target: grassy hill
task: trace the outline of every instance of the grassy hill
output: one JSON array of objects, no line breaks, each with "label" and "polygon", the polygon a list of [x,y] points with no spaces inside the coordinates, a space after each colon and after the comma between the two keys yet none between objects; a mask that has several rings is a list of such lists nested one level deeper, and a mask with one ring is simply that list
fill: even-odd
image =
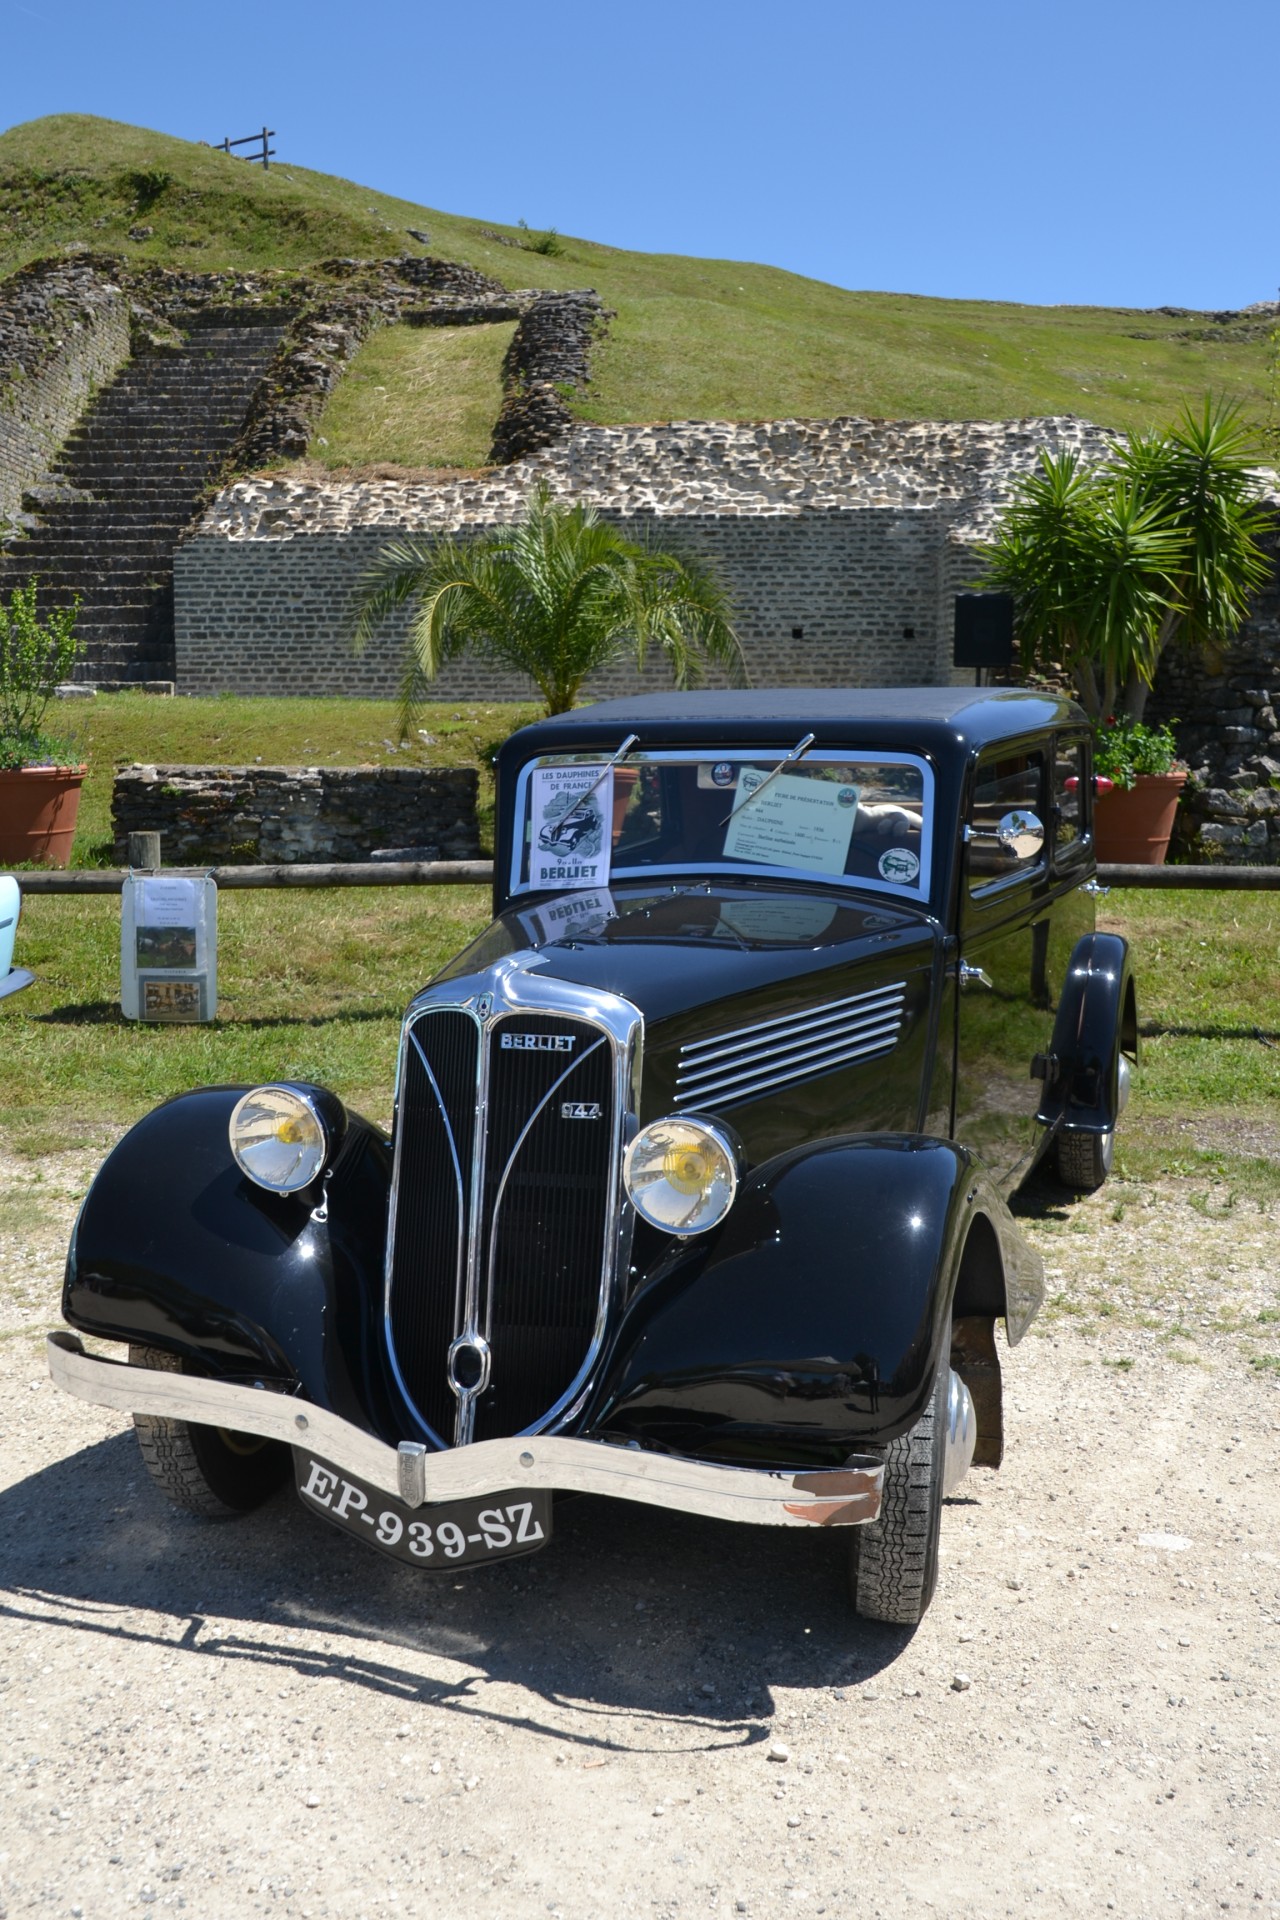
[{"label": "grassy hill", "polygon": [[[845,290],[762,265],[630,252],[566,235],[558,258],[519,248],[520,231],[428,208],[280,161],[267,171],[213,149],[91,116],[59,114],[0,133],[0,275],[72,241],[188,268],[298,269],[338,255],[376,257],[417,249],[405,229],[428,230],[431,251],[473,265],[513,286],[594,287],[617,312],[579,416],[598,422],[863,414],[880,417],[983,418],[1070,412],[1125,429],[1164,421],[1208,391],[1229,395],[1260,420],[1266,411],[1265,324],[1105,308],[1034,307]],[[328,433],[327,464],[390,459],[405,465],[471,463],[481,439],[475,422],[496,415],[498,347],[457,352],[374,342],[343,417]]]}]

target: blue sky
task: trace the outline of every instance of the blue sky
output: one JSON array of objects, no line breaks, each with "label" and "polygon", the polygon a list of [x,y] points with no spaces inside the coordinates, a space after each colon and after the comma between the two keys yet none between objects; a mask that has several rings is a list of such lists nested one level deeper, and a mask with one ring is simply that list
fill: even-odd
[{"label": "blue sky", "polygon": [[0,0],[0,126],[59,111],[89,112],[211,142],[270,122],[282,157],[459,213],[547,226],[629,248],[764,261],[848,287],[1027,301],[1222,308],[1275,297],[1280,275],[1275,78],[1280,62],[1280,0],[916,0],[807,1],[648,0],[642,6],[568,0],[356,5],[280,0],[205,8],[184,0]]}]

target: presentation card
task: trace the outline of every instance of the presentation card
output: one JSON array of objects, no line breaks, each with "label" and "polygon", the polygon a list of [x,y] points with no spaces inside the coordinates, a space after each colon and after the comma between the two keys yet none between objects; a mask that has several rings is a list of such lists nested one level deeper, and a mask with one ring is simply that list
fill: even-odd
[{"label": "presentation card", "polygon": [[784,773],[771,780],[768,791],[748,804],[749,797],[771,776],[765,771],[742,769],[738,784],[739,804],[727,827],[723,852],[726,858],[836,876],[844,874],[858,802],[856,786]]}]

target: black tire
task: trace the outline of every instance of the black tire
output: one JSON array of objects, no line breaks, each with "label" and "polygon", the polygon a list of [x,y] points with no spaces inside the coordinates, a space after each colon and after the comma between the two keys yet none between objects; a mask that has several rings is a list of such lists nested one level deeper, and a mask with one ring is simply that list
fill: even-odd
[{"label": "black tire", "polygon": [[1056,1145],[1056,1157],[1058,1177],[1062,1184],[1076,1191],[1092,1192],[1101,1187],[1110,1173],[1113,1162],[1115,1135],[1113,1130],[1100,1134],[1071,1131],[1060,1133]]},{"label": "black tire", "polygon": [[950,1359],[948,1339],[929,1403],[916,1425],[885,1448],[883,1495],[878,1520],[851,1530],[850,1587],[855,1612],[861,1617],[901,1625],[918,1625],[929,1605],[936,1587],[946,1441]]},{"label": "black tire", "polygon": [[[289,1470],[289,1450],[280,1443],[204,1425],[135,1413],[134,1423],[143,1460],[154,1482],[175,1506],[204,1518],[227,1519],[242,1515],[263,1503],[284,1482]],[[147,1346],[130,1346],[129,1357],[131,1365],[175,1372],[185,1370],[179,1357]]]}]

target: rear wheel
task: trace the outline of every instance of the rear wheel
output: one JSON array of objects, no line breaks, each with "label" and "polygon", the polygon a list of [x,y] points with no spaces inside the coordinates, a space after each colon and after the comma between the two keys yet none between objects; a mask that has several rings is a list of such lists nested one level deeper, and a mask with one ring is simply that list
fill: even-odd
[{"label": "rear wheel", "polygon": [[917,1625],[927,1609],[936,1586],[947,1429],[947,1403],[950,1380],[949,1346],[946,1342],[929,1403],[915,1426],[889,1444],[885,1452],[882,1504],[877,1521],[851,1530],[850,1583],[854,1609],[861,1617],[902,1625]]},{"label": "rear wheel", "polygon": [[[133,1415],[143,1461],[156,1485],[176,1506],[205,1518],[229,1519],[261,1505],[283,1482],[289,1469],[289,1450],[278,1442],[218,1428],[143,1414]],[[183,1372],[183,1364],[177,1356],[149,1347],[130,1346],[129,1355],[131,1365],[166,1371]]]},{"label": "rear wheel", "polygon": [[1090,1192],[1100,1188],[1110,1173],[1114,1156],[1115,1135],[1113,1130],[1101,1134],[1072,1131],[1059,1134],[1056,1150],[1058,1177],[1063,1184],[1075,1190]]}]

